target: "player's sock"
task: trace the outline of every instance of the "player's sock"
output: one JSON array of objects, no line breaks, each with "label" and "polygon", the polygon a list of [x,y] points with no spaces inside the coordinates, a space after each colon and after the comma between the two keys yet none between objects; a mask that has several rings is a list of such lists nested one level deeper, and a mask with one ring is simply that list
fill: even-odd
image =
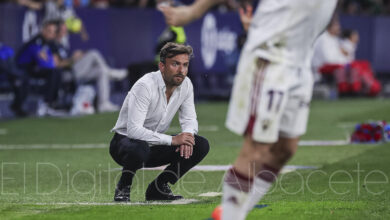
[{"label": "player's sock", "polygon": [[223,194],[222,203],[222,219],[226,220],[227,219],[238,220],[245,219],[246,215],[246,209],[245,205],[248,198],[248,194],[250,191],[253,182],[253,178],[246,177],[238,172],[233,168],[227,171],[224,180]]},{"label": "player's sock", "polygon": [[263,197],[268,191],[277,177],[279,170],[265,164],[264,163],[262,170],[256,175],[250,194],[249,192],[249,197],[246,205],[247,213],[249,213],[253,208]]}]

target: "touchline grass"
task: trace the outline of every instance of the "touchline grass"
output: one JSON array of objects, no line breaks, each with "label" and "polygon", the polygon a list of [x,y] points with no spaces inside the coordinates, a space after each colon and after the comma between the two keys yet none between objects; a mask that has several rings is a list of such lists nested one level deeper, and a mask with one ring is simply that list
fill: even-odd
[{"label": "touchline grass", "polygon": [[[172,187],[175,193],[181,194],[187,199],[197,200],[193,203],[182,205],[152,205],[144,203],[144,193],[148,184],[160,171],[139,171],[136,176],[131,193],[131,201],[140,205],[119,205],[111,204],[116,182],[119,177],[118,165],[108,155],[108,144],[112,135],[109,131],[116,121],[117,113],[65,119],[51,118],[38,119],[34,118],[0,122],[0,128],[3,132],[0,136],[0,219],[174,219],[208,219],[215,206],[219,204],[220,197],[201,197],[200,194],[208,192],[221,192],[221,180],[224,172],[190,172]],[[253,210],[247,219],[390,219],[390,168],[389,164],[390,144],[376,145],[312,146],[300,147],[296,155],[288,164],[295,165],[302,165],[319,167],[314,170],[300,170],[282,175],[274,185],[270,192],[259,204],[267,204],[265,208]],[[355,123],[370,120],[390,120],[390,100],[349,99],[330,102],[316,101],[312,102],[308,131],[303,140],[344,140],[348,132],[352,131]],[[223,102],[213,103],[197,103],[198,118],[201,129],[199,133],[209,139],[211,146],[210,153],[201,164],[206,165],[230,165],[238,154],[241,138],[227,131],[224,126],[227,104]],[[44,149],[54,144],[72,145],[87,144],[92,148],[86,149]],[[2,149],[1,147],[15,145],[24,146],[24,149]],[[171,133],[177,132],[178,122],[172,124]],[[27,149],[32,145],[41,145],[42,149]],[[93,149],[94,144],[104,147]]]}]

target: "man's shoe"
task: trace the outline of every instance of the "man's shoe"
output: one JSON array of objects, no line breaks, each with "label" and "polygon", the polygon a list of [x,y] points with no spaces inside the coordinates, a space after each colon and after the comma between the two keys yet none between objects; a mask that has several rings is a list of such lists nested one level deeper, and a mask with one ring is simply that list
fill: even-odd
[{"label": "man's shoe", "polygon": [[157,184],[156,181],[152,181],[154,182],[150,183],[146,191],[145,196],[146,201],[163,200],[169,200],[169,201],[182,199],[183,197],[180,195],[174,195],[171,190],[168,184],[169,183]]},{"label": "man's shoe", "polygon": [[119,189],[118,186],[115,190],[114,201],[117,202],[130,202],[130,186],[126,186],[126,187]]}]

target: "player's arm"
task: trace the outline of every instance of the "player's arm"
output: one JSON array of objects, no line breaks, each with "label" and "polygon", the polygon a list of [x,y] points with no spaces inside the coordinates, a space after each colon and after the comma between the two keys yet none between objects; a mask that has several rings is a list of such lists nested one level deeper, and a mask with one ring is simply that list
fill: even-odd
[{"label": "player's arm", "polygon": [[246,3],[241,7],[239,8],[239,12],[240,20],[242,24],[245,31],[246,32],[248,32],[250,24],[251,24],[253,16],[253,8],[250,3]]},{"label": "player's arm", "polygon": [[197,0],[192,4],[188,6],[170,7],[172,6],[159,6],[158,8],[163,14],[168,25],[177,26],[183,26],[199,18],[204,15],[206,11],[210,9],[213,6],[224,1],[225,0]]}]

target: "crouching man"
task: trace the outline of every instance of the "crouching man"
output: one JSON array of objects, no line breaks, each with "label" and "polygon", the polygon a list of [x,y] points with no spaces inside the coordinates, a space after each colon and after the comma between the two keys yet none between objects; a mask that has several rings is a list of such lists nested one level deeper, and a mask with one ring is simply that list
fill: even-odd
[{"label": "crouching man", "polygon": [[[189,61],[193,54],[193,47],[174,43],[167,43],[160,51],[159,71],[148,73],[136,82],[127,95],[121,109],[115,126],[112,130],[115,134],[110,144],[110,154],[117,163],[123,167],[122,174],[115,190],[114,201],[123,202],[130,202],[130,187],[134,176],[137,170],[143,167],[154,167],[168,165],[165,170],[150,183],[145,194],[146,201],[157,200],[176,200],[184,197],[173,194],[168,184],[174,184],[188,171],[202,160],[207,154],[209,150],[209,143],[205,138],[197,135],[198,127],[194,103],[193,85],[187,76]],[[173,118],[178,110],[182,133],[174,136],[164,134],[168,129]]]}]

